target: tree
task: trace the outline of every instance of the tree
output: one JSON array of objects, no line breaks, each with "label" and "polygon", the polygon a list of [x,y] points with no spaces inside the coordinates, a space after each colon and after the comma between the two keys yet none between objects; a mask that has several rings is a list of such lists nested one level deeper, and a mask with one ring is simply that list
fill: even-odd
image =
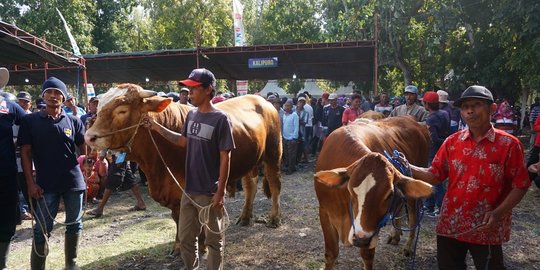
[{"label": "tree", "polygon": [[94,26],[94,21],[93,16],[96,11],[94,1],[90,0],[53,0],[49,1],[29,0],[25,0],[18,4],[25,6],[26,12],[18,19],[16,23],[18,27],[39,37],[43,37],[49,42],[72,51],[70,42],[61,20],[56,10],[57,7],[62,13],[65,19],[68,24],[82,54],[94,53],[98,50],[92,43],[92,30]]},{"label": "tree", "polygon": [[131,45],[127,42],[129,38],[126,34],[131,32],[126,30],[134,28],[133,20],[129,20],[136,3],[134,0],[113,1],[107,0],[96,0],[96,19],[95,26],[92,31],[94,47],[97,47],[99,53],[132,51],[133,48],[128,47]]}]

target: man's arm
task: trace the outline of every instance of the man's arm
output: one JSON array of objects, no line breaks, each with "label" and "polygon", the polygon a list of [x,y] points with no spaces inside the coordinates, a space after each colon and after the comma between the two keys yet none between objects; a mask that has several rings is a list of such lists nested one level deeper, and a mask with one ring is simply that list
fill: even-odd
[{"label": "man's arm", "polygon": [[220,207],[224,205],[224,200],[225,188],[229,177],[230,165],[230,149],[225,151],[220,151],[220,163],[219,174],[218,185],[217,190],[212,199],[212,207]]},{"label": "man's arm", "polygon": [[426,168],[420,167],[410,164],[410,166],[413,178],[418,179],[433,185],[435,184],[439,184],[440,183],[434,174],[429,171],[429,168]]},{"label": "man's arm", "polygon": [[181,147],[186,147],[187,140],[186,137],[182,136],[182,134],[172,131],[166,128],[160,124],[154,121],[155,120],[147,116],[143,119],[143,126],[157,132],[161,135],[168,141],[172,143]]},{"label": "man's arm", "polygon": [[27,191],[30,197],[37,199],[42,197],[43,191],[35,182],[33,178],[32,162],[31,145],[21,145],[21,163],[27,186]]},{"label": "man's arm", "polygon": [[489,230],[498,225],[499,220],[513,209],[522,199],[527,192],[528,188],[513,188],[506,197],[503,201],[497,208],[492,211],[486,213],[483,220],[484,225],[478,228],[478,230]]}]

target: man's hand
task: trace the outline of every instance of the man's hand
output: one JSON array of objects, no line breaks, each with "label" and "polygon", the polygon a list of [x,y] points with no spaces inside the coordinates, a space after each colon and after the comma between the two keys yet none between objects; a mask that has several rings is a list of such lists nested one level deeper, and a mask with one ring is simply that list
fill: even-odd
[{"label": "man's hand", "polygon": [[501,218],[499,214],[498,214],[494,211],[489,211],[491,212],[487,212],[484,216],[483,222],[481,226],[476,229],[479,231],[488,231],[494,228],[499,225],[499,222]]},{"label": "man's hand", "polygon": [[31,183],[33,184],[29,185],[27,189],[28,189],[29,196],[35,199],[38,199],[42,197],[44,192],[42,188],[38,185],[35,183]]},{"label": "man's hand", "polygon": [[217,192],[213,195],[212,200],[212,207],[217,208],[219,208],[223,207],[224,203],[224,193],[221,193]]}]

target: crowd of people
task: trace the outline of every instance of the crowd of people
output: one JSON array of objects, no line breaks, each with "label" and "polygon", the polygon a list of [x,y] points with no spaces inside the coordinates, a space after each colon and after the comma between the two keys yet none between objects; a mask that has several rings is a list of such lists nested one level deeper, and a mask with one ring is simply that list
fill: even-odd
[{"label": "crowd of people", "polygon": [[[470,249],[476,266],[488,264],[496,269],[504,269],[501,244],[509,239],[511,209],[521,200],[532,180],[540,189],[540,98],[531,107],[529,120],[534,133],[533,147],[525,167],[523,146],[514,136],[518,120],[508,100],[494,100],[490,91],[484,87],[472,86],[466,89],[458,100],[452,103],[446,90],[425,91],[421,98],[417,86],[409,85],[403,89],[403,97],[391,98],[385,92],[371,100],[356,92],[347,97],[325,92],[319,99],[305,91],[292,98],[281,97],[276,93],[270,93],[264,98],[273,105],[280,116],[283,145],[282,169],[287,175],[296,173],[300,165],[314,162],[327,136],[342,126],[351,125],[367,111],[379,112],[383,117],[410,116],[428,129],[431,137],[428,168],[413,167],[414,176],[434,185],[434,195],[424,201],[424,211],[428,216],[438,217],[437,238],[439,268],[444,269],[464,269],[464,254]],[[137,200],[131,211],[145,211],[146,206],[134,176],[138,165],[125,159],[126,153],[85,149],[83,138],[86,126],[98,112],[99,96],[91,98],[85,108],[79,106],[62,81],[51,76],[42,85],[40,99],[33,100],[29,92],[20,92],[16,96],[0,95],[1,150],[0,199],[5,207],[0,208],[3,219],[0,228],[0,269],[5,269],[9,245],[17,224],[32,218],[36,220],[31,258],[31,269],[44,269],[47,255],[47,241],[61,207],[65,212],[65,269],[76,269],[77,249],[82,228],[83,205],[87,202],[99,205],[86,213],[97,218],[101,217],[112,193],[130,189]],[[210,269],[223,269],[223,235],[221,231],[224,190],[229,174],[230,153],[235,147],[230,118],[213,104],[235,97],[232,93],[216,92],[216,79],[210,70],[196,68],[186,80],[181,81],[180,93],[159,94],[194,108],[188,114],[186,123],[207,125],[217,136],[201,139],[185,125],[181,132],[168,130],[148,117],[143,120],[144,126],[161,134],[171,142],[187,148],[186,169],[186,196],[182,196],[180,225],[181,255],[188,270],[200,266],[196,242],[201,225],[198,221],[198,204],[210,206],[206,240],[209,250],[207,261]],[[450,211],[463,211],[460,222],[476,222],[480,214],[479,230],[470,234],[452,225],[455,219]],[[9,71],[0,67],[0,90],[8,83]],[[512,158],[502,161],[496,158],[510,154]],[[467,169],[468,163],[475,164],[475,169]],[[476,206],[480,200],[484,203],[481,209]],[[143,180],[144,173],[138,170]],[[489,191],[481,187],[490,186]]]}]

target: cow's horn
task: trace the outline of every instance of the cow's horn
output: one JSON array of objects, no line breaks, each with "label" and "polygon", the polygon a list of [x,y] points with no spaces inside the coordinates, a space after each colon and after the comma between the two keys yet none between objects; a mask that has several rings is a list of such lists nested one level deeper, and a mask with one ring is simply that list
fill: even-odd
[{"label": "cow's horn", "polygon": [[146,90],[144,89],[139,91],[139,96],[142,98],[146,98],[150,97],[158,95],[157,94],[157,92],[150,90]]}]

